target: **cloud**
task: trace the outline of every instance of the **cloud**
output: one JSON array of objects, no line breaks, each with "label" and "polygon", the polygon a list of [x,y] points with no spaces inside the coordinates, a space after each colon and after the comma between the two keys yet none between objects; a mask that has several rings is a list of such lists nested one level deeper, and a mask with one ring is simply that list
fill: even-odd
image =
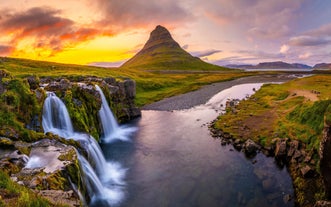
[{"label": "cloud", "polygon": [[289,40],[289,44],[295,46],[318,46],[327,44],[331,43],[331,39],[330,38],[322,37],[316,37],[304,35],[302,36],[293,37]]},{"label": "cloud", "polygon": [[264,51],[256,50],[239,50],[234,52],[245,56],[246,57],[250,57],[258,59],[280,59],[285,57],[285,55],[281,53],[269,53]]},{"label": "cloud", "polygon": [[198,51],[192,52],[191,53],[193,56],[198,57],[200,58],[205,57],[218,53],[223,52],[220,50],[211,49],[211,50]]},{"label": "cloud", "polygon": [[21,12],[0,11],[4,14],[0,20],[0,35],[6,35],[11,37],[10,44],[15,46],[25,39],[29,39],[32,47],[51,50],[55,53],[63,50],[63,49],[94,38],[99,34],[104,34],[107,32],[89,27],[78,25],[70,19],[61,17],[61,11],[46,7],[35,7]]},{"label": "cloud", "polygon": [[284,44],[285,45],[282,45],[279,52],[283,54],[286,54],[290,48],[288,45]]},{"label": "cloud", "polygon": [[265,39],[283,37],[291,33],[292,29],[296,26],[295,21],[304,0],[291,1],[285,0],[271,0],[267,1],[257,0],[237,0],[233,1],[223,0],[211,0],[207,1],[201,1],[200,6],[200,12],[202,12],[211,20],[222,26],[237,27],[252,38],[260,37]]},{"label": "cloud", "polygon": [[331,24],[327,24],[323,25],[318,28],[311,30],[307,32],[307,35],[318,36],[330,36],[331,34]]},{"label": "cloud", "polygon": [[123,1],[115,0],[96,0],[97,10],[102,12],[103,16],[101,21],[99,22],[102,26],[111,28],[116,31],[132,28],[142,28],[151,27],[159,24],[163,24],[164,26],[171,27],[181,25],[185,22],[190,21],[193,17],[193,15],[185,9],[180,3],[180,1],[172,0],[128,0]]},{"label": "cloud", "polygon": [[6,45],[0,45],[0,55],[3,56],[9,55],[14,49],[13,47]]},{"label": "cloud", "polygon": [[299,59],[306,59],[310,58],[312,54],[310,52],[306,52],[304,53],[299,55]]}]

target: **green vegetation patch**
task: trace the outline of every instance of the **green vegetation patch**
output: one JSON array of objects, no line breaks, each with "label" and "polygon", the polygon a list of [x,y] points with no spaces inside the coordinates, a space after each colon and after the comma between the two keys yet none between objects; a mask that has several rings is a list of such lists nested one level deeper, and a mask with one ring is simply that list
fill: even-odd
[{"label": "green vegetation patch", "polygon": [[22,207],[41,207],[56,206],[52,204],[48,201],[48,200],[37,195],[33,192],[27,188],[24,187],[18,184],[11,180],[9,176],[4,172],[0,170],[0,206],[9,207],[17,206]]}]

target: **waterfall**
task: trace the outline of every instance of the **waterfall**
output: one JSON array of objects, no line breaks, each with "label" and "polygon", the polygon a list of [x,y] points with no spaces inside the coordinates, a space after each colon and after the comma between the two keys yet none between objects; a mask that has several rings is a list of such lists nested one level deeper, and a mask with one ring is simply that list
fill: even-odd
[{"label": "waterfall", "polygon": [[62,137],[67,137],[71,136],[75,133],[74,132],[70,117],[65,105],[64,104],[61,99],[58,98],[55,93],[51,92],[47,92],[47,97],[45,101],[43,106],[43,110],[42,125],[45,133],[50,132],[51,132],[58,135]]},{"label": "waterfall", "polygon": [[119,128],[119,126],[113,114],[108,105],[107,101],[103,92],[99,86],[97,85],[95,85],[96,89],[100,94],[102,102],[101,108],[99,111],[99,116],[102,124],[103,134],[104,132],[104,137],[109,137],[112,133],[117,131]]},{"label": "waterfall", "polygon": [[[80,142],[87,152],[88,154],[88,162],[83,156],[78,153],[78,158],[83,174],[83,180],[86,186],[88,193],[91,198],[91,202],[90,205],[103,206],[110,206],[118,203],[124,198],[123,187],[124,183],[123,179],[125,175],[126,170],[122,168],[120,164],[115,162],[107,162],[103,154],[99,145],[91,135],[85,133],[79,133],[74,131],[70,117],[65,104],[52,92],[47,92],[47,97],[44,103],[42,122],[44,133],[51,132],[67,139],[72,138]],[[96,171],[93,171],[95,167]]]},{"label": "waterfall", "polygon": [[100,94],[102,103],[101,108],[99,111],[99,116],[101,123],[103,131],[103,136],[101,137],[102,141],[103,141],[108,143],[113,142],[116,140],[129,141],[129,138],[128,140],[129,135],[136,131],[137,129],[136,127],[120,126],[118,124],[110,108],[103,92],[101,88],[97,85],[95,85],[96,89]]},{"label": "waterfall", "polygon": [[91,202],[90,205],[97,206],[101,205],[104,206],[110,206],[118,203],[123,199],[124,195],[123,190],[122,192],[121,186],[117,187],[113,187],[112,189],[108,187],[103,183],[102,183],[97,175],[94,171],[89,162],[83,156],[78,153],[78,157],[81,168],[84,176],[83,175],[83,180],[86,186],[87,191],[91,198]]}]

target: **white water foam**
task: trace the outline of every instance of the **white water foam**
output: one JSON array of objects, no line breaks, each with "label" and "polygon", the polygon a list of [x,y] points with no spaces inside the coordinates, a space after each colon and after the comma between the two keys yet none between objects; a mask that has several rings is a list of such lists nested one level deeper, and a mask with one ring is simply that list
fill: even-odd
[{"label": "white water foam", "polygon": [[117,140],[126,141],[130,141],[129,139],[130,135],[136,131],[138,129],[135,127],[130,127],[125,125],[121,126],[119,126],[110,108],[103,92],[101,88],[97,85],[95,85],[96,89],[100,94],[102,102],[102,105],[100,110],[99,111],[99,116],[101,121],[103,132],[103,136],[101,137],[102,141],[106,143],[110,143],[115,141]]},{"label": "white water foam", "polygon": [[[103,205],[110,206],[119,203],[124,197],[123,187],[125,184],[124,179],[126,170],[121,167],[120,163],[114,162],[107,162],[103,154],[99,145],[91,135],[74,132],[69,114],[65,105],[56,95],[55,93],[47,92],[47,97],[44,103],[43,114],[43,118],[42,122],[45,133],[51,132],[67,139],[71,138],[81,142],[88,153],[89,161],[87,161],[81,154],[79,157],[80,164],[84,174],[83,178],[90,197],[91,197],[91,201],[90,205],[102,201]],[[31,163],[29,167],[33,168],[38,165],[38,159],[32,157]],[[115,126],[110,125],[111,128],[120,128],[116,122]],[[95,172],[92,166],[97,170]]]}]

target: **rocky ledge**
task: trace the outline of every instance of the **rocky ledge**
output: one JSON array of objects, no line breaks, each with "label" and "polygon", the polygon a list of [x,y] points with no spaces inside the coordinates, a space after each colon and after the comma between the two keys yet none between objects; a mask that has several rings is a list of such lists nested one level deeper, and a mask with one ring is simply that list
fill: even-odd
[{"label": "rocky ledge", "polygon": [[15,142],[7,138],[2,137],[0,140],[0,168],[8,172],[12,180],[31,189],[41,196],[45,197],[54,204],[61,204],[69,206],[80,206],[81,203],[78,192],[73,192],[74,186],[80,186],[82,181],[79,175],[80,171],[78,163],[76,151],[74,147],[69,145],[66,145],[56,140],[47,139],[43,139],[37,142],[32,143],[28,143],[20,141]]},{"label": "rocky ledge", "polygon": [[322,163],[330,163],[331,156],[329,150],[325,150],[330,148],[331,138],[330,127],[325,127],[324,132],[324,138],[321,143],[320,156],[319,160],[314,159],[318,153],[318,152],[307,150],[305,144],[297,140],[290,140],[286,138],[274,138],[270,147],[265,147],[257,143],[250,139],[244,140],[235,137],[218,129],[213,128],[213,123],[211,123],[209,127],[213,137],[220,138],[221,144],[224,145],[231,144],[236,150],[244,153],[247,157],[252,159],[253,165],[257,162],[253,159],[257,153],[262,153],[268,156],[273,156],[277,164],[282,167],[287,166],[291,176],[292,177],[295,190],[296,201],[301,198],[300,203],[304,203],[304,206],[314,206],[318,207],[327,206],[331,206],[331,202],[322,200],[314,202],[314,196],[317,192],[324,191],[328,194],[326,196],[330,198],[331,183],[330,174],[330,164],[325,165]]}]

